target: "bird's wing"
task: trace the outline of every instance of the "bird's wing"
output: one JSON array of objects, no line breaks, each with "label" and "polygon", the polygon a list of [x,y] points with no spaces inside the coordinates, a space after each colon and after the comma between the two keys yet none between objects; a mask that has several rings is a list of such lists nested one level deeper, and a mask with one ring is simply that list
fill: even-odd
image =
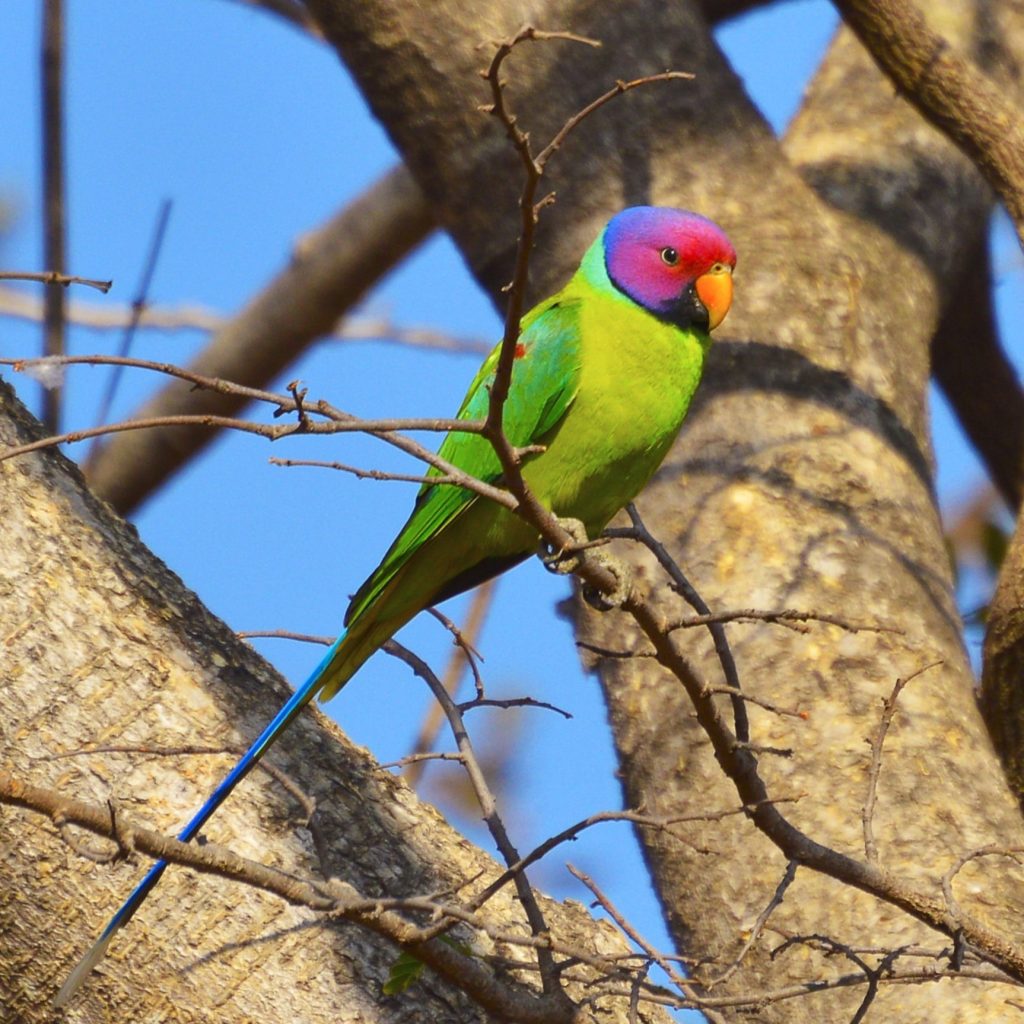
[{"label": "bird's wing", "polygon": [[[503,427],[508,440],[517,447],[543,443],[543,439],[561,421],[577,392],[580,366],[579,300],[558,296],[531,311],[523,323],[508,399],[503,410]],[[368,609],[398,571],[420,547],[447,527],[479,497],[461,486],[427,483],[422,486],[410,517],[379,566],[352,599],[345,621],[347,627]],[[500,480],[502,467],[489,441],[478,434],[449,432],[439,450],[439,456],[469,475],[492,484]],[[493,350],[474,379],[457,414],[458,419],[483,420],[487,415],[490,392],[500,352],[500,345]],[[432,468],[427,475],[441,475],[441,471]]]}]

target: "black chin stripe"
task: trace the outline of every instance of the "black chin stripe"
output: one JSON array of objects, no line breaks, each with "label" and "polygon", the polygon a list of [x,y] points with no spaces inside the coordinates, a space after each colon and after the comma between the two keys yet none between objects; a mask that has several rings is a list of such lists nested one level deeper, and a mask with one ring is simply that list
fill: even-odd
[{"label": "black chin stripe", "polygon": [[708,311],[697,294],[695,286],[691,285],[684,293],[675,305],[657,315],[659,319],[685,330],[694,328],[706,333],[710,330],[710,319]]}]

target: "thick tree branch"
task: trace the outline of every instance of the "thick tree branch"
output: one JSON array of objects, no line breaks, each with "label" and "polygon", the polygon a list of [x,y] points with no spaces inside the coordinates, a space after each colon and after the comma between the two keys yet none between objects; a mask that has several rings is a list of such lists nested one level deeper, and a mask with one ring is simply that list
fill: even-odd
[{"label": "thick tree branch", "polygon": [[[268,383],[316,339],[331,331],[338,319],[385,273],[426,237],[434,224],[421,194],[403,167],[399,166],[298,246],[292,261],[239,315],[221,329],[190,367],[202,376],[219,377],[256,388]],[[211,430],[184,427],[127,435],[110,442],[91,456],[84,470],[91,487],[125,515],[151,494],[173,472],[213,439]],[[235,396],[196,391],[185,385],[169,385],[135,412],[133,419],[202,415],[229,417],[244,404]]]},{"label": "thick tree branch", "polygon": [[935,336],[932,349],[934,377],[946,396],[966,434],[982,459],[995,485],[1011,509],[1020,509],[1024,487],[1024,396],[1017,371],[1008,358],[1000,342],[992,301],[992,289],[987,242],[983,241],[976,250],[950,300]]},{"label": "thick tree branch", "polygon": [[1016,225],[1018,236],[1024,244],[1024,119],[1004,91],[931,27],[914,0],[834,0],[835,6],[897,88],[932,123],[943,131],[969,156],[1004,203]]}]

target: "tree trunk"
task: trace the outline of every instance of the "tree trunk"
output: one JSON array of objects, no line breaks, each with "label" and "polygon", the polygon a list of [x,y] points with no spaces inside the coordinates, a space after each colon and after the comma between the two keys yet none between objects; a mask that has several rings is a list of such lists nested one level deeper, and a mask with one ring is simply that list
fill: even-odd
[{"label": "tree trunk", "polygon": [[[125,819],[174,833],[286,698],[286,684],[141,545],[134,531],[87,491],[76,468],[51,451],[0,462],[0,683],[0,767],[33,783],[100,805],[112,797]],[[322,916],[251,888],[173,867],[65,1013],[67,1021],[164,1021],[236,1024],[247,1021],[482,1021],[492,1019],[453,986],[427,971],[407,994],[385,998],[380,991],[400,950],[357,926]],[[307,827],[309,812],[272,775],[258,770],[234,794],[204,834],[238,853],[299,876],[338,876],[369,897],[476,891],[499,873],[493,861],[448,827],[439,814],[345,739],[331,722],[312,708],[302,715],[267,759],[315,803],[320,848]],[[54,1020],[50,1002],[71,968],[142,874],[145,863],[96,864],[78,854],[77,847],[111,847],[73,828],[66,843],[50,821],[0,805],[0,1020],[20,1024]],[[593,922],[578,904],[543,903],[552,933],[571,945],[613,955],[625,948],[610,926]],[[0,449],[36,439],[42,431],[0,382]],[[520,906],[507,887],[487,906],[493,922],[528,935]],[[628,996],[598,1001],[602,1019],[627,1020]],[[477,950],[520,959],[524,952],[477,935]],[[198,755],[185,749],[199,744],[224,752]]]},{"label": "tree trunk", "polygon": [[[819,623],[800,633],[763,623],[728,627],[742,680],[749,693],[807,715],[795,719],[752,708],[753,742],[793,753],[760,757],[761,770],[791,819],[814,838],[863,857],[862,814],[868,790],[869,744],[896,680],[919,673],[902,692],[884,748],[873,823],[883,867],[941,896],[940,878],[963,854],[987,844],[1020,845],[1022,824],[976,709],[934,496],[926,409],[930,341],[987,219],[988,194],[967,161],[899,99],[847,33],[838,35],[784,147],[773,138],[693,10],[686,4],[496,4],[468,1],[427,6],[307,0],[485,287],[494,295],[511,275],[520,169],[498,126],[474,109],[490,100],[476,72],[490,57],[478,44],[512,34],[526,19],[541,29],[566,29],[605,40],[598,52],[550,42],[517,49],[506,70],[513,107],[539,147],[567,117],[613,82],[669,68],[696,72],[694,82],[651,86],[598,113],[565,145],[547,185],[559,198],[543,215],[532,279],[535,297],[556,287],[605,218],[624,204],[651,202],[696,208],[722,223],[740,251],[735,311],[715,343],[709,373],[680,445],[639,505],[656,535],[667,543],[713,609],[794,607],[881,629],[853,631]],[[645,833],[641,838],[673,935],[710,980],[732,963],[787,868],[782,856],[741,817],[700,828],[692,846]],[[662,815],[737,804],[677,683],[646,658],[600,660],[628,803]],[[771,952],[786,936],[820,934],[850,946],[890,949],[911,942],[938,951],[951,945],[892,907],[805,870],[800,872],[739,969],[715,991],[748,994],[858,970],[806,943],[772,961]],[[960,980],[929,985],[881,987],[876,1014],[887,1021],[988,1021],[1003,1013],[1006,990]],[[1021,23],[1011,4],[933,4],[935,27],[997,69],[998,41],[1020,54]],[[973,862],[953,883],[960,905],[1014,935],[1024,879],[1015,865],[993,858]],[[760,1021],[849,1021],[865,991],[851,988],[763,1007]],[[583,638],[616,651],[643,647],[621,616],[580,615]],[[722,676],[707,640],[694,633],[689,648],[700,673],[714,683]],[[663,596],[667,616],[679,605],[652,566],[638,558],[640,579]]]}]

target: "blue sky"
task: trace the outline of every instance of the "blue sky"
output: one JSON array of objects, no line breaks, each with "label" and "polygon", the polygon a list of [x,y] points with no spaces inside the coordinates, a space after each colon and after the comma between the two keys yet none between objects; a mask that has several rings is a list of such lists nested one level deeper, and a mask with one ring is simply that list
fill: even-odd
[{"label": "blue sky", "polygon": [[[110,302],[130,302],[160,203],[170,197],[175,205],[149,299],[156,304],[199,303],[233,312],[287,261],[291,245],[394,163],[397,157],[332,52],[274,19],[225,0],[178,0],[157,4],[125,0],[68,0],[69,269],[84,276],[115,279]],[[269,455],[330,458],[390,469],[417,470],[381,444],[355,437],[269,449],[264,442],[235,436],[223,439],[143,509],[136,521],[144,540],[226,621],[238,630],[281,628],[329,635],[339,630],[347,596],[363,580],[409,512],[409,486],[353,480],[330,472],[269,467]],[[568,626],[552,613],[568,586],[531,562],[504,579],[481,644],[488,684],[494,695],[532,694],[572,711],[572,722],[541,711],[516,717],[514,789],[505,810],[521,851],[586,814],[621,805],[611,745],[595,679],[582,676]],[[381,344],[322,343],[279,381],[301,377],[314,393],[364,415],[448,415],[456,408],[478,361]],[[10,230],[0,237],[0,266],[41,268],[37,60],[40,3],[7,0],[0,40],[0,99],[7,114],[0,136],[0,200],[13,208]],[[773,126],[786,124],[835,27],[835,12],[823,0],[796,0],[724,27],[719,39]],[[405,325],[428,325],[460,335],[497,338],[499,321],[448,241],[437,236],[379,285],[364,305]],[[386,762],[406,753],[428,702],[423,686],[401,666],[378,655],[329,708],[349,735]],[[656,943],[668,945],[631,833],[623,826],[605,826],[579,840],[565,856],[595,876],[615,901]],[[940,402],[935,402],[940,497],[947,506],[970,491],[982,474]],[[1012,233],[1004,220],[996,230],[997,298],[1011,348],[1020,351],[1021,263]],[[83,369],[69,377],[68,426],[92,425],[107,370]],[[132,354],[184,364],[204,341],[194,331],[139,334]],[[299,644],[260,640],[259,648],[293,681],[302,680],[321,655]],[[402,638],[438,665],[447,654],[447,636],[425,615]],[[0,318],[0,352],[28,356],[38,351],[38,330]],[[555,894],[587,899],[556,855],[535,874]],[[158,381],[136,373],[123,384],[113,415],[127,414]],[[114,351],[118,337],[74,329],[69,346],[75,353]],[[479,745],[511,727],[503,712],[476,712]],[[23,397],[35,404],[35,387],[23,377],[14,381]],[[489,849],[478,827],[458,816],[455,821]],[[81,290],[75,297],[103,301]]]}]

